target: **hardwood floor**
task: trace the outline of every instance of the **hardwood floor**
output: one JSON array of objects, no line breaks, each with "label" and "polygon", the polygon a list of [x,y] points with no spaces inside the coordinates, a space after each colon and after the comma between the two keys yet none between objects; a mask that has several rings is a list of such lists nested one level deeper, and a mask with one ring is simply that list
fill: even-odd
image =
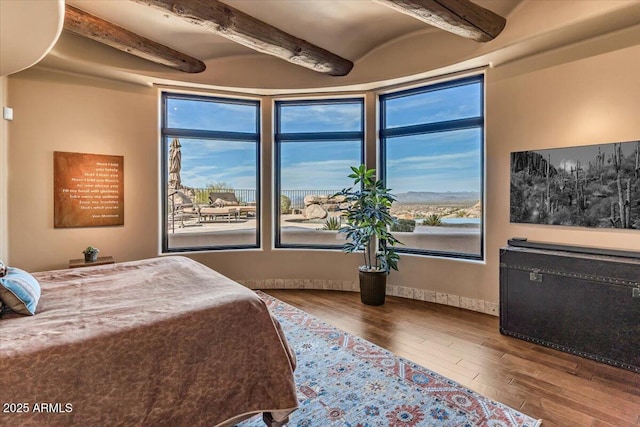
[{"label": "hardwood floor", "polygon": [[614,426],[640,426],[640,374],[617,368],[499,334],[499,319],[492,316],[437,304],[388,296],[385,305],[377,307],[365,306],[360,302],[358,293],[308,290],[264,290],[269,294],[350,333],[357,335],[453,380],[487,397],[501,402],[543,421],[543,426]]}]

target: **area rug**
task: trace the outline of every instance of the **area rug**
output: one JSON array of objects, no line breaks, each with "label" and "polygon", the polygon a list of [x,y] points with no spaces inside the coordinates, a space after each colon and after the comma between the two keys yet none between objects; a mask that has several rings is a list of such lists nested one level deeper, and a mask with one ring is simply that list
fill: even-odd
[{"label": "area rug", "polygon": [[[501,403],[495,402],[461,386],[455,382],[403,358],[398,357],[386,350],[365,340],[342,331],[298,309],[264,293],[257,292],[280,322],[290,344],[295,350],[298,365],[295,374],[300,408],[291,415],[288,426],[309,427],[341,426],[346,427],[369,427],[380,426],[391,427],[444,426],[469,427],[473,426],[504,427],[510,426],[531,427],[541,425],[538,421]],[[238,425],[244,427],[265,427],[259,415]]]}]

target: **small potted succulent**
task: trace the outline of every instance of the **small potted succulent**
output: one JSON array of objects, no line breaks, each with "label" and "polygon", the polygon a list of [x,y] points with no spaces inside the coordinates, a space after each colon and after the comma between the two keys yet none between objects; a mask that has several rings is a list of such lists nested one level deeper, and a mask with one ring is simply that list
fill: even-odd
[{"label": "small potted succulent", "polygon": [[96,262],[99,251],[99,249],[91,246],[89,246],[83,251],[85,263],[86,262]]}]

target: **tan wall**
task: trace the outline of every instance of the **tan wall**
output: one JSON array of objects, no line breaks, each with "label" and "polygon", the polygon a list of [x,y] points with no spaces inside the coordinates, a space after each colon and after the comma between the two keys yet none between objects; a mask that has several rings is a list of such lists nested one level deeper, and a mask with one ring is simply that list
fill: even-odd
[{"label": "tan wall", "polygon": [[[84,246],[92,244],[121,260],[147,257],[156,254],[158,237],[156,95],[151,89],[113,84],[100,81],[79,81],[43,71],[22,73],[9,79],[10,99],[20,120],[14,122],[10,136],[10,161],[12,165],[10,182],[10,250],[13,263],[31,269],[64,267],[68,258],[77,256]],[[637,119],[640,103],[637,75],[640,70],[640,48],[637,44],[631,48],[592,53],[584,46],[579,57],[552,53],[487,71],[486,206],[486,263],[408,256],[401,258],[400,272],[390,275],[390,283],[490,301],[498,301],[498,250],[510,236],[524,236],[534,240],[602,247],[640,250],[640,232],[509,224],[509,152],[518,150],[635,140],[640,139],[640,123]],[[126,218],[124,228],[53,230],[52,225],[52,153],[55,149],[125,155]],[[271,139],[265,135],[262,151],[263,250],[217,252],[192,255],[196,259],[237,280],[288,279],[356,280],[357,255],[349,256],[339,252],[283,250],[271,250]],[[263,135],[271,134],[271,119],[263,121]],[[368,154],[375,150],[375,138],[369,133]],[[272,99],[264,98],[263,103],[269,119]],[[367,131],[374,129],[371,115],[367,115]],[[368,95],[367,105],[372,105],[372,95]]]},{"label": "tan wall", "polygon": [[[32,69],[9,76],[9,102],[15,110],[9,132],[9,250],[12,265],[30,270],[36,270],[66,267],[69,259],[82,257],[82,250],[89,245],[98,247],[103,255],[112,255],[118,260],[136,259],[155,255],[157,251],[158,207],[157,101],[155,89]],[[53,229],[53,151],[124,155],[125,226],[116,227]]]},{"label": "tan wall", "polygon": [[[509,224],[509,194],[510,152],[528,150],[639,140],[640,136],[640,84],[638,77],[640,70],[640,45],[565,63],[566,52],[554,52],[516,64],[492,70],[488,73],[487,98],[487,234],[487,267],[482,275],[484,298],[497,300],[498,251],[510,236],[522,236],[534,240],[566,244],[640,251],[640,231],[628,231],[608,229],[591,229],[575,227]],[[536,68],[535,72],[526,72],[532,67]]]}]

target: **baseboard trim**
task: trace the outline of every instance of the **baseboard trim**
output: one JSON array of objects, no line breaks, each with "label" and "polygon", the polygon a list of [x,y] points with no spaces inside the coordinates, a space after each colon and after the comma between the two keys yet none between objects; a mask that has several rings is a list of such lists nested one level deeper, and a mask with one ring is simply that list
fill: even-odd
[{"label": "baseboard trim", "polygon": [[[460,308],[487,314],[495,316],[499,316],[498,304],[488,301],[428,290],[388,284],[387,287],[387,295],[441,304]],[[238,280],[239,283],[253,290],[264,289],[305,289],[328,290],[359,292],[359,286],[358,282],[346,281],[306,279],[261,279],[257,280]]]}]

